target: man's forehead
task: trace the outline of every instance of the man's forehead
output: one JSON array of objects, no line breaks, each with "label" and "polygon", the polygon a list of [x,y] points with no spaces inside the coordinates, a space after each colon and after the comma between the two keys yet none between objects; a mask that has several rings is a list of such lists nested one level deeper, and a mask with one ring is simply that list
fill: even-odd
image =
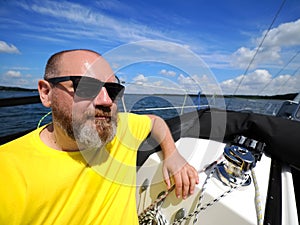
[{"label": "man's forehead", "polygon": [[100,56],[93,53],[88,52],[84,51],[76,51],[72,52],[68,52],[63,54],[60,59],[62,69],[65,69],[71,71],[71,70],[79,72],[84,72],[91,68],[92,67],[98,67],[100,63],[101,64],[103,60]]},{"label": "man's forehead", "polygon": [[113,71],[108,63],[103,57],[92,52],[88,52],[82,51],[80,52],[72,52],[64,54],[61,58],[61,69],[60,73],[65,76],[76,75],[88,76],[96,78],[100,80],[107,81],[113,81],[115,80]]}]

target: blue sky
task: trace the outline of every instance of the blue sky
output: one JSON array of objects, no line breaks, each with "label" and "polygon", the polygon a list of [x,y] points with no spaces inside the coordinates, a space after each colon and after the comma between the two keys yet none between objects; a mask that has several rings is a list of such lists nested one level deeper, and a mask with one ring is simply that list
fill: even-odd
[{"label": "blue sky", "polygon": [[[58,1],[20,0],[16,1],[0,0],[0,85],[36,88],[38,79],[42,78],[46,61],[52,53],[66,49],[85,48],[96,50],[107,58],[119,77],[126,82],[129,87],[131,83],[148,84],[152,87],[158,88],[162,85],[188,89],[193,92],[198,88],[205,93],[215,93],[219,91],[225,94],[257,94],[266,95],[281,94],[300,91],[300,0],[226,0],[193,0],[187,1],[163,0],[139,1],[141,0]],[[196,83],[196,88],[191,87]]]}]

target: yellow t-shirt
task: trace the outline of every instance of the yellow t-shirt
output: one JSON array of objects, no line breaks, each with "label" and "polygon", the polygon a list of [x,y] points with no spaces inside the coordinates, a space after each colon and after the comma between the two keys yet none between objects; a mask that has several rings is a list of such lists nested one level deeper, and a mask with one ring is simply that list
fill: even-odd
[{"label": "yellow t-shirt", "polygon": [[39,134],[43,128],[38,129],[14,141],[0,146],[0,224],[10,225],[21,224],[40,225],[57,224],[66,225],[79,224],[112,225],[125,224],[131,225],[138,224],[135,195],[136,169],[136,155],[138,146],[147,136],[151,129],[151,120],[146,116],[124,113],[119,113],[117,133],[114,139],[94,157],[92,163],[87,165],[86,160],[91,152],[68,152],[58,151],[48,147],[39,139]]}]

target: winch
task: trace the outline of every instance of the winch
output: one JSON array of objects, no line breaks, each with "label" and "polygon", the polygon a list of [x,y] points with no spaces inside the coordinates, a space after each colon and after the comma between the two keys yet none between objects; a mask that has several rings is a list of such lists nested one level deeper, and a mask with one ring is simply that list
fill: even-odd
[{"label": "winch", "polygon": [[260,160],[262,152],[264,146],[259,142],[252,139],[249,139],[243,136],[238,136],[235,140],[235,144],[230,145],[225,147],[223,154],[225,160],[218,164],[216,170],[217,168],[217,174],[220,180],[225,184],[229,186],[241,185],[246,186],[251,183],[251,177],[249,174],[250,170],[255,167],[257,160]]}]

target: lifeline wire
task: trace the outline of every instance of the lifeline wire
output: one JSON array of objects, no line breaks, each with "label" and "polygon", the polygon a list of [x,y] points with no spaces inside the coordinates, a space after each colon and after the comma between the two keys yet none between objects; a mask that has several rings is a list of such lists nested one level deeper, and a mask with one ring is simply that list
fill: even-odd
[{"label": "lifeline wire", "polygon": [[286,1],[287,0],[283,0],[281,5],[280,6],[269,27],[268,28],[268,29],[259,45],[255,52],[255,53],[252,58],[246,69],[246,71],[244,73],[245,76],[243,76],[233,94],[234,95],[235,95],[244,79],[248,72],[254,60],[262,46],[266,38],[274,23],[283,7]]},{"label": "lifeline wire", "polygon": [[[232,95],[235,95],[239,89],[248,72],[250,68],[250,67],[254,61],[254,60],[263,44],[266,38],[274,23],[283,7],[286,1],[287,0],[283,0],[279,8],[274,17],[263,38],[255,52],[248,65],[244,73],[244,76],[242,76],[242,80],[241,78],[237,86]],[[232,99],[230,99],[227,105],[227,109],[231,104]]]},{"label": "lifeline wire", "polygon": [[[284,71],[285,68],[296,58],[299,53],[300,55],[300,49],[299,51],[294,54],[296,55],[293,55],[289,61],[279,70],[273,78],[278,77],[282,71]],[[299,69],[300,67],[298,67],[294,72],[281,86],[282,87],[294,76]],[[266,88],[273,80],[272,78],[261,90],[258,94],[258,95],[262,94],[262,93]],[[279,93],[280,89],[279,90],[277,93]]]}]

